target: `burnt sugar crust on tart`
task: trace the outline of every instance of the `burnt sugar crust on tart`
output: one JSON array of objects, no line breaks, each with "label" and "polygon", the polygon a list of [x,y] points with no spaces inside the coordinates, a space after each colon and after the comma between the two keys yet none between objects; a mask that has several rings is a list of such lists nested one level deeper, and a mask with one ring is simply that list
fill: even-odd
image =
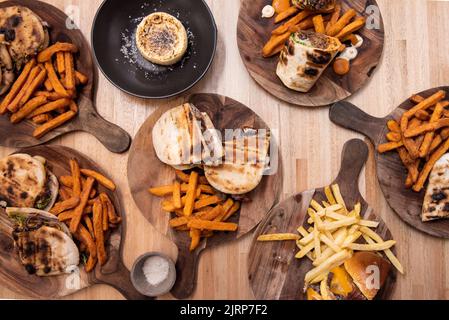
[{"label": "burnt sugar crust on tart", "polygon": [[301,9],[305,9],[318,12],[328,12],[332,11],[335,7],[336,3],[336,0],[292,0],[292,3],[296,6]]},{"label": "burnt sugar crust on tart", "polygon": [[335,57],[341,45],[340,41],[336,38],[327,36],[322,34],[311,31],[299,31],[290,37],[281,53],[276,73],[285,86],[293,90],[301,92],[309,92],[324,71]]},{"label": "burnt sugar crust on tart", "polygon": [[172,65],[180,61],[186,52],[188,43],[188,36],[185,28],[179,20],[169,14],[161,12],[156,12],[144,18],[137,28],[136,37],[137,46],[143,57],[153,63],[163,65]]}]

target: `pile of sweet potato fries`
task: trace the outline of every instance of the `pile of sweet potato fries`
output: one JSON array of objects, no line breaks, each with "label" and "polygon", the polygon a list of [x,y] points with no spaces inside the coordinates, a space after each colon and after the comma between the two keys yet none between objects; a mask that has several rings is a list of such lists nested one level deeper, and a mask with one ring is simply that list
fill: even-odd
[{"label": "pile of sweet potato fries", "polygon": [[110,190],[113,191],[117,188],[114,183],[103,175],[95,171],[81,168],[75,159],[70,160],[71,176],[61,176],[58,178],[60,185],[58,202],[53,207],[50,212],[58,217],[60,221],[66,223],[69,227],[70,231],[80,244],[79,248],[81,253],[88,254],[88,258],[85,266],[86,272],[90,272],[95,266],[97,261],[103,266],[107,261],[107,254],[105,244],[110,233],[108,231],[117,227],[121,222],[121,218],[117,213],[112,201],[104,191],[100,193],[95,185],[97,183]]},{"label": "pile of sweet potato fries", "polygon": [[292,6],[276,15],[275,19],[275,23],[279,23],[289,18],[291,18],[275,29],[271,33],[271,37],[264,47],[262,51],[264,57],[270,57],[280,53],[291,34],[303,30],[313,29],[319,33],[338,38],[342,43],[350,40],[353,45],[359,42],[353,33],[365,26],[365,17],[358,17],[355,10],[351,9],[343,13],[341,4],[337,4],[335,10],[328,14],[318,14],[305,10],[301,10],[294,6]]},{"label": "pile of sweet potato fries", "polygon": [[394,150],[398,152],[401,160],[407,169],[408,173],[405,184],[407,188],[412,188],[415,192],[420,192],[423,188],[435,164],[449,149],[449,111],[446,109],[449,105],[449,101],[445,100],[446,92],[441,90],[427,98],[417,95],[412,96],[410,100],[416,105],[409,110],[404,112],[399,122],[390,119],[387,124],[389,131],[386,136],[388,142],[378,146],[378,152],[383,153]]},{"label": "pile of sweet potato fries", "polygon": [[169,225],[177,231],[188,231],[191,238],[190,251],[194,250],[199,246],[201,238],[207,238],[212,236],[214,231],[237,231],[238,224],[226,222],[232,216],[240,209],[240,203],[220,193],[210,186],[206,178],[196,171],[192,171],[188,174],[182,171],[176,170],[177,179],[170,185],[151,188],[148,191],[152,194],[161,197],[168,197],[161,204],[163,210],[177,215],[170,220]]},{"label": "pile of sweet potato fries", "polygon": [[58,42],[39,53],[37,57],[32,59],[26,64],[9,92],[0,105],[0,115],[11,113],[10,119],[11,123],[16,124],[27,119],[38,125],[34,131],[33,136],[38,139],[54,129],[62,125],[76,116],[78,112],[78,107],[75,101],[77,94],[77,86],[88,84],[88,78],[83,74],[75,69],[75,63],[74,54],[79,50],[76,46],[70,43],[62,43]]}]

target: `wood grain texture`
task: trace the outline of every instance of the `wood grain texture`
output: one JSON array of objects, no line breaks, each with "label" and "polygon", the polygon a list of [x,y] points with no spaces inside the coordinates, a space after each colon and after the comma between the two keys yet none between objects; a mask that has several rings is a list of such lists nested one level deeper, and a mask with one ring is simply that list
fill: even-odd
[{"label": "wood grain texture", "polygon": [[[356,92],[368,82],[380,61],[384,45],[384,27],[381,12],[376,10],[375,17],[369,7],[379,8],[375,0],[341,0],[343,11],[354,8],[359,16],[365,16],[368,22],[367,27],[358,32],[364,39],[364,44],[359,50],[358,58],[351,62],[351,70],[346,76],[338,76],[331,67],[327,68],[314,87],[307,93],[302,93],[286,88],[276,74],[276,67],[279,60],[278,55],[270,58],[264,58],[261,53],[263,47],[270,37],[271,31],[275,29],[274,19],[261,18],[261,10],[266,4],[271,4],[272,0],[242,0],[237,30],[237,38],[240,54],[249,73],[259,85],[279,99],[295,105],[313,107],[329,105],[347,98]],[[370,28],[373,22],[377,24],[380,28]]]},{"label": "wood grain texture", "polygon": [[[121,225],[111,233],[109,240],[106,244],[108,259],[105,265],[101,267],[97,264],[96,269],[89,274],[85,272],[84,267],[80,267],[79,271],[80,283],[77,287],[74,274],[52,277],[40,277],[28,274],[18,258],[18,253],[14,246],[14,242],[12,238],[12,225],[4,210],[0,211],[0,259],[2,267],[0,271],[0,282],[12,290],[31,298],[59,298],[73,293],[95,284],[107,284],[113,286],[128,299],[141,299],[145,298],[136,291],[131,283],[129,270],[124,267],[121,256],[122,233],[124,233],[125,226]],[[81,168],[91,169],[103,173],[101,169],[88,158],[72,149],[60,146],[38,146],[19,150],[18,153],[24,153],[34,156],[41,156],[47,158],[47,166],[57,177],[70,174],[69,159],[77,159]],[[125,216],[117,192],[112,192],[98,185],[99,192],[106,192],[121,215]]]},{"label": "wood grain texture", "polygon": [[0,3],[0,7],[5,7],[13,5],[20,5],[28,7],[41,17],[45,21],[49,24],[50,43],[54,43],[58,41],[73,43],[80,49],[76,56],[76,66],[79,71],[88,76],[89,80],[79,93],[79,97],[77,103],[79,107],[79,115],[68,123],[50,132],[39,139],[33,138],[33,131],[38,126],[30,121],[24,121],[18,124],[11,124],[7,116],[0,116],[0,145],[17,148],[28,147],[45,143],[63,134],[75,131],[85,131],[91,133],[107,147],[110,151],[120,153],[126,151],[130,145],[131,139],[128,133],[119,127],[105,120],[98,114],[94,105],[95,93],[95,83],[97,75],[97,71],[93,61],[90,47],[83,34],[77,29],[70,29],[66,26],[70,21],[66,14],[52,5],[42,2],[34,0],[14,0]]},{"label": "wood grain texture", "polygon": [[[392,208],[399,216],[403,220],[411,226],[421,231],[433,236],[445,238],[449,238],[449,220],[444,219],[428,222],[422,222],[421,218],[422,206],[426,188],[419,193],[404,187],[407,171],[402,163],[396,151],[380,154],[376,150],[375,157],[377,164],[377,173],[380,185],[387,201]],[[387,142],[386,135],[389,131],[386,125],[387,121],[393,119],[398,121],[403,113],[411,108],[415,105],[407,99],[387,117],[383,118],[376,118],[367,114],[355,106],[347,102],[341,102],[334,105],[330,111],[330,117],[333,122],[347,128],[361,133],[367,136],[372,141],[376,148],[380,144]],[[427,98],[439,90],[444,90],[449,96],[449,87],[440,87],[431,89],[418,93],[420,95]]]},{"label": "wood grain texture", "polygon": [[[284,170],[281,200],[301,191],[313,189],[326,185],[339,172],[341,151],[344,143],[349,139],[364,136],[332,124],[329,120],[329,110],[325,108],[299,108],[282,102],[261,88],[250,76],[243,64],[238,49],[235,32],[241,0],[230,0],[224,1],[206,0],[214,15],[219,30],[217,52],[212,68],[201,82],[187,93],[214,92],[228,96],[250,107],[275,131],[280,143]],[[429,0],[378,0],[385,24],[385,45],[382,60],[369,84],[347,99],[368,113],[377,117],[385,117],[413,92],[449,84],[449,42],[434,39],[446,39],[449,26],[449,2]],[[378,184],[374,154],[371,149],[367,165],[362,172],[359,182],[360,191],[370,205],[386,223],[397,241],[398,256],[407,273],[399,277],[392,299],[449,299],[449,241],[429,236],[410,227],[399,218],[388,205]],[[156,230],[143,216],[133,200],[129,190],[126,174],[128,154],[112,154],[90,134],[80,132],[55,139],[51,144],[61,144],[79,150],[104,168],[121,190],[128,228],[123,251],[125,265],[130,268],[137,257],[148,251],[162,251],[176,261],[178,250],[171,240]],[[247,256],[253,238],[251,233],[237,241],[233,241],[203,252],[199,264],[197,283],[192,299],[255,299],[247,278]],[[183,102],[183,98],[150,101],[131,97],[119,91],[100,73],[98,85],[97,109],[101,116],[125,129],[133,137],[148,117],[159,108],[169,105],[173,106]],[[91,25],[96,11],[102,0],[44,0],[73,16],[85,38],[90,39]],[[123,299],[122,295],[110,286],[97,285],[69,296],[65,299]],[[26,298],[6,288],[4,283],[0,283],[0,298]],[[12,148],[0,147],[0,157],[13,153]],[[170,294],[160,299],[173,299]]]},{"label": "wood grain texture", "polygon": [[[304,290],[304,278],[306,273],[313,268],[312,263],[306,258],[299,260],[294,257],[298,251],[295,241],[273,242],[257,242],[258,235],[274,233],[297,233],[297,227],[303,225],[307,228],[311,225],[307,225],[307,209],[310,205],[310,201],[314,199],[319,202],[325,200],[324,187],[299,193],[289,198],[273,208],[256,230],[248,257],[249,263],[248,275],[249,281],[256,299],[265,300],[279,299],[284,300],[306,300]],[[362,216],[366,219],[380,222],[376,232],[385,240],[394,239],[386,225],[382,220],[366,202],[361,195],[358,186],[358,178],[368,156],[368,148],[364,142],[358,139],[353,139],[344,145],[340,172],[332,184],[337,183],[348,208],[352,208],[359,201],[362,205]],[[392,269],[383,287],[375,299],[387,299],[392,296],[397,277],[397,271]]]},{"label": "wood grain texture", "polygon": [[[239,227],[238,232],[218,233],[209,239],[203,239],[201,245],[193,253],[189,253],[190,238],[188,233],[174,231],[168,227],[169,215],[160,208],[162,199],[149,195],[148,188],[170,184],[175,178],[174,169],[160,161],[155,154],[152,137],[152,128],[163,113],[175,106],[168,106],[159,109],[145,122],[137,134],[131,147],[128,163],[128,178],[131,192],[137,205],[150,223],[163,234],[168,234],[178,247],[177,281],[172,291],[173,296],[181,299],[189,297],[193,293],[196,283],[196,273],[199,256],[204,249],[220,245],[224,243],[238,239],[254,229],[267,213],[279,200],[282,177],[282,168],[280,161],[276,174],[264,177],[256,189],[249,193],[250,202],[243,203],[240,211],[228,221],[238,223]],[[224,138],[224,129],[241,129],[245,128],[264,129],[269,129],[267,125],[249,108],[230,98],[213,94],[195,94],[186,99],[201,111],[208,114],[216,129],[222,132]],[[273,162],[277,155],[271,154],[270,158]],[[141,170],[147,163],[152,164]]]}]

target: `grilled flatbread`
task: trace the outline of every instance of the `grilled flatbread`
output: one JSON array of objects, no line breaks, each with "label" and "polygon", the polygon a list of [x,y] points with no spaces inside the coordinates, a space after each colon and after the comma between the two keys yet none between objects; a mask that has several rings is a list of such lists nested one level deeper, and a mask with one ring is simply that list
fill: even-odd
[{"label": "grilled flatbread", "polygon": [[425,222],[449,217],[449,154],[445,154],[436,162],[429,177],[429,181],[424,200],[422,212],[422,221]]},{"label": "grilled flatbread", "polygon": [[71,272],[79,265],[79,251],[72,239],[70,233],[65,224],[61,223],[56,217],[44,211],[34,209],[12,208],[7,208],[6,212],[10,218],[14,220],[16,224],[13,234],[14,241],[19,253],[19,257],[21,262],[25,267],[28,273],[40,276],[53,276]]},{"label": "grilled flatbread", "polygon": [[0,33],[4,35],[4,40],[8,45],[8,49],[12,59],[15,64],[17,70],[20,70],[21,66],[28,60],[49,45],[49,36],[48,31],[41,18],[28,8],[21,6],[12,6],[0,9]]},{"label": "grilled flatbread", "polygon": [[286,87],[299,92],[309,92],[318,80],[324,71],[336,56],[341,45],[340,41],[336,38],[327,36],[322,34],[311,31],[300,31],[291,35],[280,55],[276,73]]},{"label": "grilled flatbread", "polygon": [[330,12],[334,10],[336,4],[336,0],[292,0],[292,4],[296,6],[301,9],[304,9],[309,10],[315,12]]}]

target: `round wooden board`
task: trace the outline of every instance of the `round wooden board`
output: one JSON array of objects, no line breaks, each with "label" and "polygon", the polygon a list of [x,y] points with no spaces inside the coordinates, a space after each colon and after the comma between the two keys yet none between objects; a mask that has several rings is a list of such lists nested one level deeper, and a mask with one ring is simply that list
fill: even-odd
[{"label": "round wooden board", "polygon": [[77,102],[79,107],[79,115],[68,123],[50,132],[39,139],[33,138],[33,131],[37,126],[30,121],[24,121],[16,125],[11,124],[7,116],[0,116],[0,145],[15,148],[19,148],[39,145],[47,142],[66,133],[77,131],[85,131],[90,133],[96,137],[106,148],[113,152],[120,153],[129,149],[131,139],[127,132],[115,125],[103,119],[98,113],[94,106],[95,92],[95,83],[97,80],[97,71],[94,65],[90,48],[88,43],[81,32],[78,28],[72,29],[67,29],[67,23],[71,21],[67,15],[57,8],[51,5],[40,1],[32,0],[12,0],[0,3],[0,8],[16,5],[26,6],[33,11],[49,24],[50,43],[54,43],[58,41],[74,43],[79,48],[79,52],[76,56],[76,66],[78,70],[88,76],[89,80],[88,84],[83,87],[79,93],[79,97]]},{"label": "round wooden board", "polygon": [[[137,205],[147,220],[161,233],[169,235],[179,248],[177,266],[178,278],[172,293],[176,298],[186,298],[192,294],[196,284],[196,274],[199,255],[205,248],[215,246],[227,241],[238,239],[255,228],[268,212],[279,200],[282,182],[282,164],[279,157],[278,162],[278,168],[276,174],[264,177],[258,187],[248,195],[253,201],[243,204],[239,214],[234,215],[229,221],[239,223],[239,230],[234,233],[219,233],[208,239],[203,240],[199,248],[192,253],[188,251],[190,239],[185,232],[173,232],[168,227],[169,215],[161,210],[161,199],[150,195],[147,191],[149,187],[171,184],[175,178],[174,170],[169,166],[159,161],[154,151],[152,139],[152,130],[154,125],[163,113],[175,106],[164,106],[156,111],[143,123],[132,144],[128,164],[128,180],[132,195]],[[188,98],[188,102],[193,103],[200,111],[207,112],[214,124],[215,128],[220,130],[238,128],[268,129],[266,123],[250,109],[242,104],[230,98],[214,94],[194,94]],[[275,161],[276,156],[272,156],[272,161]]]},{"label": "round wooden board", "polygon": [[[295,256],[298,250],[295,241],[271,242],[256,242],[258,235],[274,233],[297,233],[298,226],[306,225],[307,209],[312,199],[319,201],[325,200],[324,188],[302,192],[287,199],[272,209],[267,217],[261,222],[254,235],[248,258],[248,270],[250,285],[257,300],[305,300],[304,285],[304,276],[312,267],[310,260],[306,259],[297,260]],[[392,239],[392,235],[383,221],[373,211],[360,194],[358,187],[358,178],[368,156],[368,148],[363,141],[355,139],[346,143],[343,150],[341,169],[337,178],[333,183],[338,183],[345,202],[351,208],[359,201],[362,205],[362,216],[366,219],[380,222],[376,232],[385,240]],[[397,272],[392,265],[391,271],[384,285],[376,298],[386,300],[392,295],[395,288]]]},{"label": "round wooden board", "polygon": [[[359,56],[351,62],[351,72],[344,76],[337,76],[331,67],[326,70],[312,89],[307,93],[302,93],[286,88],[276,74],[276,68],[278,61],[278,56],[267,58],[262,57],[262,48],[269,38],[271,33],[275,28],[274,19],[266,19],[261,17],[261,10],[266,5],[271,4],[272,0],[242,0],[238,22],[237,33],[237,38],[240,54],[247,69],[256,82],[273,95],[282,100],[295,105],[311,107],[324,106],[343,100],[355,93],[367,83],[381,59],[384,43],[384,27],[380,10],[375,0],[340,0],[344,11],[354,7],[359,16],[370,17],[368,21],[378,25],[378,29],[369,29],[368,26],[358,32],[364,39],[364,44],[359,50]],[[370,11],[365,9],[370,6],[377,9],[373,16]]]},{"label": "round wooden board", "polygon": [[[449,220],[445,219],[422,223],[421,217],[422,205],[424,199],[425,189],[421,192],[417,193],[410,189],[406,189],[404,184],[407,175],[407,171],[396,152],[390,152],[383,154],[376,152],[375,157],[377,165],[377,174],[380,185],[384,195],[389,205],[403,221],[415,228],[432,236],[444,238],[449,238]],[[407,99],[389,115],[384,118],[375,118],[365,113],[355,106],[347,102],[341,102],[334,105],[330,111],[330,117],[333,122],[343,127],[362,133],[372,141],[376,148],[380,144],[387,142],[386,137],[387,129],[386,124],[388,120],[393,119],[398,120],[405,111],[410,109],[414,104]],[[424,91],[418,94],[426,98],[439,90],[444,90],[449,97],[449,87],[441,87]]]},{"label": "round wooden board", "polygon": [[[129,270],[124,266],[121,255],[122,245],[122,239],[125,234],[125,215],[119,199],[118,191],[112,192],[99,185],[98,190],[108,194],[123,218],[123,224],[113,231],[107,244],[108,261],[102,268],[97,264],[95,271],[87,274],[82,266],[79,270],[80,282],[78,287],[73,279],[77,278],[75,274],[46,277],[40,277],[28,274],[19,260],[17,252],[14,247],[14,242],[12,238],[12,231],[13,225],[2,208],[0,211],[0,265],[0,282],[13,291],[31,298],[57,298],[66,296],[95,284],[108,284],[115,288],[128,299],[145,299],[134,288],[131,282]],[[37,146],[19,150],[17,153],[25,153],[34,156],[38,155],[46,158],[49,169],[57,176],[70,175],[69,160],[73,158],[77,159],[81,167],[95,170],[102,173],[101,168],[85,156],[70,148],[59,146]]]}]

